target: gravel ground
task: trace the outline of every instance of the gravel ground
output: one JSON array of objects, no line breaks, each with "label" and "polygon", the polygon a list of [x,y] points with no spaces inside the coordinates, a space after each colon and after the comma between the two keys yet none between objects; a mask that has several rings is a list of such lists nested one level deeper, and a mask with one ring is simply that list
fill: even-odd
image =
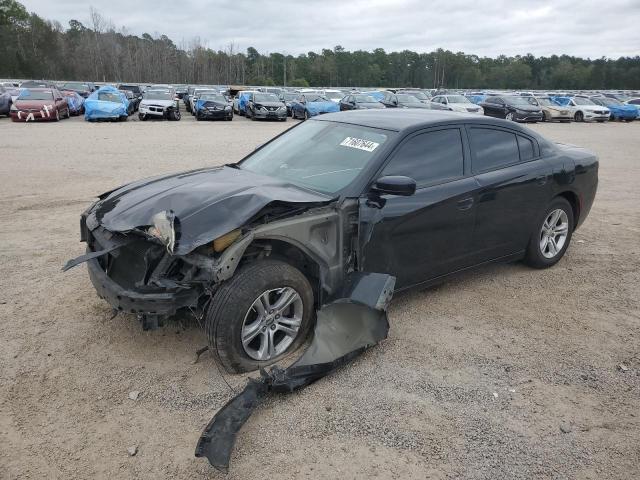
[{"label": "gravel ground", "polygon": [[[640,477],[640,163],[640,124],[542,124],[531,127],[554,140],[586,146],[600,154],[600,189],[589,219],[575,235],[566,257],[552,270],[533,271],[520,264],[496,265],[424,291],[398,296],[390,309],[390,337],[348,366],[298,393],[274,398],[254,413],[239,436],[229,475],[222,475],[193,455],[196,440],[210,417],[233,395],[207,354],[194,366],[194,352],[206,343],[197,326],[176,324],[146,333],[132,316],[120,315],[110,320],[111,309],[96,296],[83,266],[63,274],[60,269],[66,260],[84,252],[78,240],[78,216],[96,194],[141,177],[235,161],[291,124],[252,122],[238,117],[232,122],[196,122],[189,115],[179,122],[88,124],[77,118],[54,124],[23,125],[0,119],[1,175],[0,292],[0,478],[239,478],[469,478],[474,479],[531,478],[624,479]],[[224,375],[234,389],[242,388],[246,377]],[[140,392],[136,401],[128,398],[131,391]]]}]

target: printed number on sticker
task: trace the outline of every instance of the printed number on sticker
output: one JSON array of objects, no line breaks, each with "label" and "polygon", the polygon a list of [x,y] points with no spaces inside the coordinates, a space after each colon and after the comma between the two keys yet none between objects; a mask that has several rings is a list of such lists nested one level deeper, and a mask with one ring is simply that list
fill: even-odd
[{"label": "printed number on sticker", "polygon": [[369,152],[373,152],[379,145],[379,143],[367,140],[357,138],[353,137],[347,137],[339,144],[342,146],[363,150]]}]

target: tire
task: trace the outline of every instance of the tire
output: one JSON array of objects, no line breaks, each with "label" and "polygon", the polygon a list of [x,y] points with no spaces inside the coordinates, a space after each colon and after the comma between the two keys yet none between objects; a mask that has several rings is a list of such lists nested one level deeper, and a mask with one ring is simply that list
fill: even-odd
[{"label": "tire", "polygon": [[308,112],[305,108],[304,115],[304,120],[308,120],[310,117]]},{"label": "tire", "polygon": [[551,121],[551,117],[547,113],[543,111],[542,123],[543,122],[549,122]]},{"label": "tire", "polygon": [[58,109],[56,107],[55,116],[55,120],[56,122],[60,121],[60,113]]},{"label": "tire", "polygon": [[584,116],[583,112],[579,111],[574,115],[574,118],[575,122],[584,122]]},{"label": "tire", "polygon": [[[570,243],[575,225],[573,210],[571,206],[567,200],[561,197],[556,197],[545,210],[536,223],[526,250],[525,263],[531,267],[540,269],[550,267],[556,264],[564,255]],[[564,231],[564,236],[556,234],[553,241],[549,240],[546,233],[552,231],[559,232]],[[549,229],[549,219],[553,222]],[[559,217],[553,217],[557,213]]]},{"label": "tire", "polygon": [[514,116],[512,112],[509,112],[505,117],[505,119],[510,121],[514,121]]},{"label": "tire", "polygon": [[144,121],[146,120],[146,116],[141,113],[140,114],[139,112],[138,117],[140,121]]},{"label": "tire", "polygon": [[[299,347],[308,335],[314,318],[314,297],[311,285],[305,276],[297,269],[282,261],[269,259],[250,263],[240,268],[231,279],[224,283],[215,294],[206,312],[205,327],[210,349],[221,365],[230,373],[241,373],[255,370],[273,363]],[[254,358],[268,335],[273,335],[275,345],[285,346],[289,340],[282,344],[277,341],[284,333],[279,330],[277,320],[272,316],[270,320],[272,323],[253,331],[258,333],[245,347],[242,341],[243,328],[251,330],[251,326],[260,321],[254,306],[264,294],[278,295],[279,289],[286,288],[296,293],[299,297],[288,307],[290,314],[295,311],[300,320],[297,334],[283,351],[274,354],[264,361]]]}]

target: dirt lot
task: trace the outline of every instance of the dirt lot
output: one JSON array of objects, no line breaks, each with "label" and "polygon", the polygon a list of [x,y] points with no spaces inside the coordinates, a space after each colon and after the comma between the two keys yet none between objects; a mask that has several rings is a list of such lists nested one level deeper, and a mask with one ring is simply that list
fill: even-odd
[{"label": "dirt lot", "polygon": [[[586,146],[600,154],[600,189],[590,217],[576,235],[565,259],[549,271],[533,271],[520,264],[494,266],[434,288],[397,297],[390,311],[391,337],[347,367],[294,395],[277,397],[255,413],[239,436],[230,474],[226,477],[192,454],[203,425],[232,394],[207,354],[194,366],[194,352],[207,342],[196,326],[175,325],[144,333],[133,316],[120,315],[112,320],[110,307],[96,297],[83,266],[63,274],[60,269],[66,260],[84,252],[78,240],[79,215],[96,194],[140,177],[234,161],[291,124],[250,122],[238,117],[232,122],[201,123],[188,116],[178,123],[131,121],[119,124],[88,124],[77,118],[55,124],[23,125],[0,119],[0,229],[0,473],[1,478],[224,478],[235,479],[296,478],[525,478],[629,479],[640,477],[640,124],[543,124],[532,127],[554,140]],[[245,376],[225,376],[235,389],[243,387]],[[137,402],[127,396],[133,390],[141,392]],[[133,445],[139,450],[132,458],[126,450]]]}]

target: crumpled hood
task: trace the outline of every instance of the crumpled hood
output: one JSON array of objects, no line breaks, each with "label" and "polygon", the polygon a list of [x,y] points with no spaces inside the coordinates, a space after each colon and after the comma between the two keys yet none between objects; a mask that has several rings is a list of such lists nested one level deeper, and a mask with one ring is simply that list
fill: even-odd
[{"label": "crumpled hood", "polygon": [[308,111],[312,114],[326,113],[333,112],[339,112],[340,110],[339,105],[331,101],[327,101],[325,102],[307,102],[306,105]]},{"label": "crumpled hood", "polygon": [[188,253],[199,246],[244,225],[269,204],[289,205],[293,208],[306,205],[315,206],[332,202],[332,197],[297,187],[277,179],[226,166],[186,172],[143,180],[126,185],[106,194],[89,210],[86,222],[90,231],[101,225],[109,231],[124,232],[151,225],[153,215],[163,211],[171,211],[175,216],[177,226],[177,239],[174,253],[180,255]]}]

